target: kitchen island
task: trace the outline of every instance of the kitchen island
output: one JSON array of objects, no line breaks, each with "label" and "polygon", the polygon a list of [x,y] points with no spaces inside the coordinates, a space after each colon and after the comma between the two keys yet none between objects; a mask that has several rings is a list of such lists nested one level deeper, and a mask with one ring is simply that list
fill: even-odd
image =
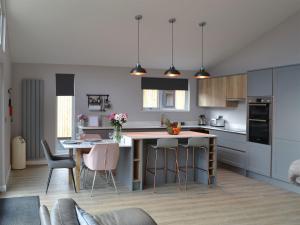
[{"label": "kitchen island", "polygon": [[[199,171],[196,176],[196,182],[205,184],[209,185],[216,184],[216,169],[217,165],[216,152],[216,136],[209,134],[190,131],[183,131],[176,135],[171,135],[164,131],[153,131],[151,132],[129,132],[123,133],[125,139],[129,138],[131,142],[130,161],[129,168],[128,168],[131,172],[125,174],[129,174],[127,185],[130,190],[140,190],[144,189],[145,179],[145,164],[146,152],[150,144],[155,144],[157,139],[164,138],[174,138],[178,139],[182,143],[186,143],[188,138],[194,137],[199,138],[203,138],[208,139],[208,152],[198,152],[196,156],[196,166],[199,168],[203,168],[208,169],[208,173],[204,173]],[[186,158],[184,158],[179,155],[179,162],[184,162]],[[185,157],[185,153],[181,155]],[[148,179],[146,184],[149,184]]]}]

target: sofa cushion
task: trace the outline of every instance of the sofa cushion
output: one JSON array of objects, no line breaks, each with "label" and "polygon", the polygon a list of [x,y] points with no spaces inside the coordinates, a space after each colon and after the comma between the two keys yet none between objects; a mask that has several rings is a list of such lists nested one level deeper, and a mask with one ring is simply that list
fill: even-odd
[{"label": "sofa cushion", "polygon": [[50,216],[52,225],[80,225],[77,219],[77,215],[75,207],[76,204],[74,200],[72,199],[60,199],[58,200],[57,200],[53,208],[52,208]]},{"label": "sofa cushion", "polygon": [[88,214],[85,210],[81,209],[78,205],[75,205],[76,212],[77,214],[77,218],[80,224],[81,225],[102,225],[98,223],[97,222],[93,217],[92,215]]},{"label": "sofa cushion", "polygon": [[155,221],[143,210],[138,208],[130,208],[126,209],[118,210],[106,213],[99,214],[94,217],[97,221],[99,224],[104,225],[157,225]]}]

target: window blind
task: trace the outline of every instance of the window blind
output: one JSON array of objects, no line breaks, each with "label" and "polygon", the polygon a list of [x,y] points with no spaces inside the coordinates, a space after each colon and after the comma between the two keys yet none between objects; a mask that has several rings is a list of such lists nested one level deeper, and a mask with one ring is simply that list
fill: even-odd
[{"label": "window blind", "polygon": [[188,90],[188,79],[183,79],[165,78],[156,78],[142,77],[141,80],[141,88],[144,89],[164,90]]},{"label": "window blind", "polygon": [[56,74],[56,96],[74,96],[74,74]]}]

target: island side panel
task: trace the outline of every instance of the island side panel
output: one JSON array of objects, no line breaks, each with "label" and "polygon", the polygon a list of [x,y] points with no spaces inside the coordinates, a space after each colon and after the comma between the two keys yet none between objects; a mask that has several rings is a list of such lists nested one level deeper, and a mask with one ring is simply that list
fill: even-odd
[{"label": "island side panel", "polygon": [[132,155],[133,150],[132,147],[120,147],[120,153],[119,160],[117,168],[116,177],[116,179],[120,184],[125,186],[131,191],[133,190],[132,185],[133,185],[132,172],[133,168],[132,157],[133,153]]}]

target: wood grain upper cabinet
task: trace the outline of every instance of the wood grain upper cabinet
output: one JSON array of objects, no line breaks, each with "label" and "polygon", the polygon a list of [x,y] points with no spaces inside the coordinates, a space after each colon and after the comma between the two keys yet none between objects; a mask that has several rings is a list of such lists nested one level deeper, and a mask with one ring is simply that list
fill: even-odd
[{"label": "wood grain upper cabinet", "polygon": [[242,100],[246,99],[247,93],[247,75],[243,74],[239,75],[235,75],[226,77],[226,99],[229,100]]},{"label": "wood grain upper cabinet", "polygon": [[226,77],[217,77],[215,78],[203,79],[199,79],[198,82],[198,106],[203,107],[228,107],[232,106],[232,103],[226,101]]}]

